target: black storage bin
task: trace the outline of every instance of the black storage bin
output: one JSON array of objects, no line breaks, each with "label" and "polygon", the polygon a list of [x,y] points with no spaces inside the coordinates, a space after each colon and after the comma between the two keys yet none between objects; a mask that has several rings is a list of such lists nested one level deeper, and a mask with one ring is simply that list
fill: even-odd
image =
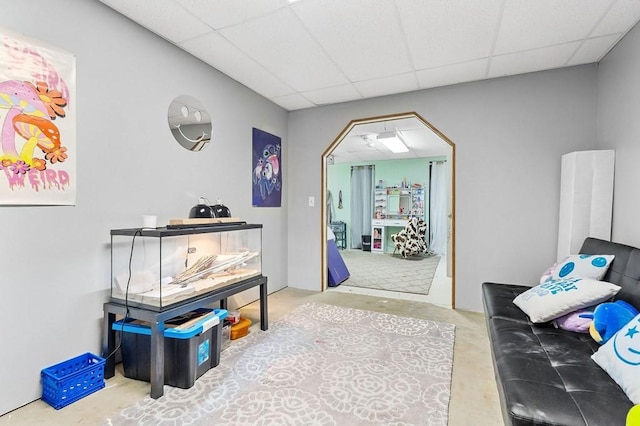
[{"label": "black storage bin", "polygon": [[365,251],[371,251],[371,235],[362,235],[362,250]]},{"label": "black storage bin", "polygon": [[[177,336],[170,327],[165,329],[164,346],[164,384],[185,389],[192,387],[197,379],[220,362],[220,355],[222,331],[222,320],[227,314],[226,310],[216,309],[202,309],[210,313],[216,312],[213,319],[209,314],[209,321],[214,320],[215,325],[209,327],[196,324],[193,333],[184,333],[185,337]],[[121,347],[124,375],[128,378],[149,382],[151,369],[150,360],[150,349],[151,339],[149,326],[141,322],[128,321],[122,328],[122,320],[113,323],[113,329],[117,331],[123,330],[121,341]]]}]

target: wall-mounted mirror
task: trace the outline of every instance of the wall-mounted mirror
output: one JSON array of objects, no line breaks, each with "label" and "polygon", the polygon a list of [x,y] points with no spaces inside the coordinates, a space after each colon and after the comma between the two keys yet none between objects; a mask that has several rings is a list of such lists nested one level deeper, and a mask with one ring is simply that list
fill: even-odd
[{"label": "wall-mounted mirror", "polygon": [[387,210],[389,214],[395,214],[399,213],[400,209],[400,200],[399,195],[389,195],[387,198]]},{"label": "wall-mounted mirror", "polygon": [[210,116],[200,102],[196,99],[187,95],[183,95],[175,98],[169,106],[168,115],[168,123],[173,136],[180,145],[186,149],[192,151],[199,151],[206,147],[210,141],[212,136],[212,126]]}]

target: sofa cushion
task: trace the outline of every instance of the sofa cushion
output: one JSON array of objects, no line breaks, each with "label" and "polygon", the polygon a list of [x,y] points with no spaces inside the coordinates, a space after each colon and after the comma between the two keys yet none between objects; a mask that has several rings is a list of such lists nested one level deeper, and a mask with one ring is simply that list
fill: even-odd
[{"label": "sofa cushion", "polygon": [[572,255],[560,262],[554,269],[551,276],[552,279],[558,279],[570,277],[585,278],[597,280],[601,280],[606,273],[615,255],[603,255],[579,254],[577,255]]},{"label": "sofa cushion", "polygon": [[593,321],[593,312],[596,306],[590,306],[585,308],[574,311],[555,319],[552,323],[555,326],[562,329],[574,332],[583,333],[589,333],[590,326]]},{"label": "sofa cushion", "polygon": [[586,238],[580,251],[582,253],[589,254],[608,253],[616,255],[603,279],[605,281],[613,283],[622,287],[616,297],[629,303],[640,309],[640,249],[631,246],[593,238]]},{"label": "sofa cushion", "polygon": [[571,312],[609,300],[620,290],[619,286],[607,282],[578,278],[563,278],[559,279],[551,279],[534,287],[528,289],[517,296],[513,302],[527,314],[532,322],[536,323],[547,322]]},{"label": "sofa cushion", "polygon": [[557,262],[554,262],[551,266],[544,271],[540,278],[539,283],[541,284],[549,279],[551,279],[554,272],[558,264]]},{"label": "sofa cushion", "polygon": [[632,402],[636,404],[640,404],[640,315],[635,317],[602,346],[592,357],[595,362],[606,371],[617,384],[621,387]]}]

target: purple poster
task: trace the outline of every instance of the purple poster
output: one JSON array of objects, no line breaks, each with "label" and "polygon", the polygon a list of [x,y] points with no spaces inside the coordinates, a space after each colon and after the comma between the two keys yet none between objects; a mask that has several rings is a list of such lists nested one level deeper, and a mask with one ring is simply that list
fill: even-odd
[{"label": "purple poster", "polygon": [[278,137],[253,127],[253,147],[252,156],[253,172],[252,205],[255,207],[281,207],[282,172],[281,165],[281,139]]}]

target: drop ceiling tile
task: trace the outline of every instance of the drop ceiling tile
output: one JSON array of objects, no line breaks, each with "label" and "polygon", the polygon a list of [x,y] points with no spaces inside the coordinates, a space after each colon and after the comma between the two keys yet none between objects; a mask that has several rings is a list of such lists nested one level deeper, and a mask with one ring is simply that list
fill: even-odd
[{"label": "drop ceiling tile", "polygon": [[617,33],[625,33],[633,27],[637,23],[640,18],[640,1],[636,0],[618,0],[604,18],[598,25],[591,36],[596,36],[607,35]]},{"label": "drop ceiling tile", "polygon": [[[374,146],[370,146],[368,145],[369,141],[364,138],[360,136],[349,136],[341,141],[340,146],[340,151],[352,154],[363,152],[367,152],[375,150]],[[373,145],[376,143],[373,139],[370,143]]]},{"label": "drop ceiling tile", "polygon": [[219,34],[213,32],[203,36],[183,42],[178,46],[244,85],[268,98],[278,96],[282,96],[294,93],[292,89],[263,68],[253,60],[237,49]]},{"label": "drop ceiling tile", "polygon": [[580,44],[580,42],[574,42],[561,45],[531,50],[504,55],[494,56],[491,60],[488,76],[490,78],[519,74],[563,67]]},{"label": "drop ceiling tile", "polygon": [[317,106],[311,102],[303,96],[297,93],[294,94],[271,98],[274,103],[289,111],[297,110],[302,109],[309,108]]},{"label": "drop ceiling tile", "polygon": [[604,14],[613,0],[565,0],[561,1],[553,0],[510,0],[505,3],[504,11],[495,47],[495,54],[500,54],[561,44],[582,39],[589,35],[599,20]]},{"label": "drop ceiling tile", "polygon": [[419,84],[421,89],[443,86],[472,81],[480,80],[485,78],[488,64],[488,59],[482,59],[473,61],[451,65],[435,68],[416,71]]},{"label": "drop ceiling tile", "polygon": [[349,154],[341,153],[339,154],[335,154],[334,157],[334,164],[346,163],[350,163],[356,161],[356,160],[352,158]]},{"label": "drop ceiling tile", "polygon": [[570,60],[567,65],[571,66],[574,65],[584,64],[588,63],[599,62],[617,42],[622,36],[622,34],[613,34],[608,36],[593,38],[586,40]]},{"label": "drop ceiling tile", "polygon": [[354,85],[364,98],[368,98],[412,91],[419,89],[415,73],[413,72],[375,79],[356,82]]},{"label": "drop ceiling tile", "polygon": [[[313,107],[318,104],[387,95],[420,89],[597,61],[640,19],[640,0],[485,0],[479,1],[449,0],[304,0],[295,3],[285,0],[99,0],[105,4],[213,66],[243,84],[289,110]],[[221,28],[218,37],[211,27]],[[501,53],[491,60],[490,54]],[[487,62],[492,66],[487,74]]]},{"label": "drop ceiling tile", "polygon": [[372,161],[372,159],[379,160],[396,160],[401,159],[401,154],[395,154],[390,151],[385,147],[383,148],[377,149],[373,152],[361,153],[357,155],[357,161]]},{"label": "drop ceiling tile", "polygon": [[176,0],[184,7],[196,16],[200,18],[214,29],[218,29],[237,24],[266,14],[288,5],[287,0],[242,0],[240,4],[233,8],[231,0]]},{"label": "drop ceiling tile", "polygon": [[291,6],[295,13],[317,41],[352,82],[370,79],[412,71],[411,64],[393,0],[326,0],[322,1],[304,1]]},{"label": "drop ceiling tile", "polygon": [[269,71],[280,78],[283,82],[299,92],[319,89],[325,87],[338,86],[349,82],[327,56],[323,49],[316,43],[290,9],[286,8],[238,25],[220,30],[219,33]]},{"label": "drop ceiling tile", "polygon": [[172,42],[177,43],[206,33],[211,31],[210,27],[172,0],[139,0],[135,1],[119,0],[99,0],[114,9],[155,33]]},{"label": "drop ceiling tile", "polygon": [[403,131],[402,133],[406,141],[410,142],[408,144],[414,151],[422,156],[432,156],[447,155],[451,153],[451,146],[444,141],[429,128],[423,127],[422,129],[408,130]]},{"label": "drop ceiling tile", "polygon": [[430,0],[404,0],[397,2],[401,20],[404,26],[406,36],[415,69],[423,69],[464,62],[489,56],[491,52],[496,26],[499,19],[501,7],[503,0],[468,1],[458,0],[452,1]]},{"label": "drop ceiling tile", "polygon": [[344,102],[354,100],[361,99],[362,95],[358,92],[352,84],[343,85],[334,87],[329,87],[316,90],[302,92],[303,96],[312,102],[317,105],[321,105]]}]

